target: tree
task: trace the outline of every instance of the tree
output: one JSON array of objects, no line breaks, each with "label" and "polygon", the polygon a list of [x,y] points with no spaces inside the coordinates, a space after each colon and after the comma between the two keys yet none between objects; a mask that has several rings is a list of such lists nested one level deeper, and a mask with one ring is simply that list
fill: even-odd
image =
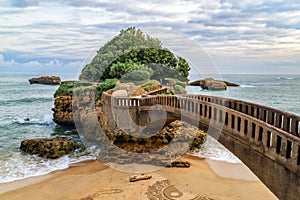
[{"label": "tree", "polygon": [[125,30],[121,30],[119,35],[113,38],[112,40],[108,42],[102,47],[97,51],[97,55],[93,58],[92,62],[84,67],[80,76],[80,80],[94,81],[98,81],[103,80],[110,77],[108,68],[110,68],[114,60],[118,59],[118,57],[126,53],[135,49],[148,48],[162,48],[161,42],[158,40],[147,35],[144,35],[141,30],[132,27]]},{"label": "tree", "polygon": [[152,69],[151,78],[159,81],[165,78],[175,78],[182,81],[186,81],[190,69],[189,65],[184,58],[175,56],[171,51],[163,47],[160,41],[147,35],[144,35],[141,30],[133,28],[129,28],[125,30],[121,30],[119,35],[115,37],[98,50],[96,55],[90,64],[86,65],[81,74],[80,79],[94,82],[114,78],[120,78],[130,71],[140,66],[145,66]]}]

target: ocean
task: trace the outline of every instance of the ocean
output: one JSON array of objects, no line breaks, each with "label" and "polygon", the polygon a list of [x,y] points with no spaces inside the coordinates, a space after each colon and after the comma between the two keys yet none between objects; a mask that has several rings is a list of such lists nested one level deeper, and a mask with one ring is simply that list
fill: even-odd
[{"label": "ocean", "polygon": [[[82,152],[76,152],[72,155],[63,157],[55,160],[44,159],[33,155],[27,155],[20,152],[19,147],[22,140],[27,139],[47,137],[54,137],[60,135],[67,135],[74,127],[63,127],[55,124],[52,120],[52,113],[51,108],[53,107],[54,99],[53,95],[58,86],[48,85],[29,84],[28,79],[42,75],[40,74],[0,73],[0,183],[10,182],[34,176],[46,174],[56,170],[67,168],[70,164],[82,161],[96,158],[93,153],[93,149]],[[230,87],[225,91],[215,91],[211,92],[202,90],[198,87],[187,86],[188,93],[212,95],[244,100],[269,106],[295,114],[300,115],[300,106],[298,98],[300,93],[300,75],[222,75],[223,79],[240,84],[242,87]],[[242,162],[212,138],[208,139],[202,150],[195,154],[202,157],[234,163]],[[70,75],[66,74],[61,76],[62,80],[71,80],[76,78],[76,75]]]}]

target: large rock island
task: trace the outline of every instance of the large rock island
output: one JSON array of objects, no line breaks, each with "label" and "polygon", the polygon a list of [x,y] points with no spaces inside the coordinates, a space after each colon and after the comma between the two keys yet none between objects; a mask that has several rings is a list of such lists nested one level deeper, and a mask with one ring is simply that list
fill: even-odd
[{"label": "large rock island", "polygon": [[[162,47],[161,43],[156,39],[146,36],[139,30],[132,28],[121,31],[120,35],[116,37],[98,50],[97,54],[90,64],[83,69],[79,81],[74,81],[62,82],[54,96],[55,97],[53,119],[57,124],[64,125],[74,125],[74,119],[80,134],[86,133],[83,138],[87,141],[91,143],[101,144],[101,148],[106,150],[101,152],[101,159],[108,162],[114,160],[119,163],[132,163],[130,156],[124,156],[125,152],[138,153],[146,153],[163,149],[175,138],[189,137],[191,146],[187,149],[198,149],[205,140],[206,135],[198,128],[180,121],[168,121],[157,129],[156,126],[152,136],[147,138],[133,137],[127,129],[123,129],[116,125],[109,111],[105,109],[102,97],[104,92],[110,96],[115,96],[127,98],[139,98],[143,96],[151,95],[153,92],[162,88],[162,84],[170,86],[163,89],[163,93],[157,93],[166,95],[181,94],[185,92],[185,88],[190,67],[184,58],[178,57],[167,49]],[[155,163],[160,164],[166,154],[163,153],[155,158],[148,158],[150,163],[156,159]],[[96,131],[99,124],[106,137]],[[147,163],[147,159],[141,155],[136,159]],[[100,141],[109,139],[107,147]],[[137,41],[137,45],[132,47],[131,41]],[[132,108],[129,113],[132,116],[136,114]],[[120,51],[111,52],[111,49],[120,49]],[[196,133],[195,138],[191,135],[191,132]],[[132,134],[140,135],[139,131]],[[132,124],[124,124],[128,127]],[[186,141],[182,139],[182,143],[186,143]],[[156,125],[152,123],[152,128]],[[104,64],[111,63],[108,66]],[[84,127],[83,124],[89,124]],[[184,145],[179,142],[178,145]],[[109,149],[115,147],[116,145],[116,149]],[[104,152],[108,152],[107,156]],[[125,118],[120,117],[121,120]],[[177,134],[181,132],[184,134]]]}]

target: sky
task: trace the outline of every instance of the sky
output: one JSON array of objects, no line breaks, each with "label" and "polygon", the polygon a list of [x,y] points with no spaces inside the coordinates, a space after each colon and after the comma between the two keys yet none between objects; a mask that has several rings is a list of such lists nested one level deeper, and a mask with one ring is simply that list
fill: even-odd
[{"label": "sky", "polygon": [[[126,1],[104,0],[20,0],[0,0],[0,72],[12,71],[16,72],[22,71],[48,73],[65,72],[77,72],[88,63],[102,45],[118,34],[120,30],[130,27],[137,27],[150,33],[154,31],[154,36],[163,41],[166,46],[180,55],[187,55],[187,59],[195,67],[201,68],[204,64],[196,60],[203,60],[200,54],[210,61],[218,72],[226,74],[300,74],[300,0],[163,0],[144,1],[132,0]],[[177,41],[175,35],[185,39]],[[185,52],[192,52],[193,55],[188,56]]]}]

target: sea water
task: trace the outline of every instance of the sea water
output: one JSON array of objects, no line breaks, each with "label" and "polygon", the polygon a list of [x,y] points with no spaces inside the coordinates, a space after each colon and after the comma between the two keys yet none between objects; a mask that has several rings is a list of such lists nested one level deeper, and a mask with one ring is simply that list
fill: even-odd
[{"label": "sea water", "polygon": [[[85,152],[80,152],[54,160],[37,157],[38,156],[24,154],[20,152],[19,147],[22,140],[35,138],[52,137],[59,135],[67,135],[70,130],[75,127],[65,127],[56,125],[52,120],[52,111],[54,100],[53,95],[58,86],[52,85],[40,85],[36,84],[30,85],[28,79],[42,75],[40,74],[0,73],[0,183],[8,182],[21,179],[28,177],[46,174],[52,171],[66,168],[72,163],[95,158],[92,153],[94,149],[89,149]],[[212,95],[244,100],[277,108],[289,112],[300,115],[300,105],[298,99],[300,92],[300,75],[286,75],[282,76],[276,75],[222,75],[224,80],[231,81],[239,84],[242,86],[229,88],[226,92],[222,91],[211,92],[203,90],[199,87],[186,87],[189,93]],[[216,141],[209,137],[203,148],[197,154],[198,156],[235,163],[240,161],[232,154]],[[66,80],[76,79],[76,75],[63,75],[61,79]],[[192,81],[198,77],[191,77]]]}]

